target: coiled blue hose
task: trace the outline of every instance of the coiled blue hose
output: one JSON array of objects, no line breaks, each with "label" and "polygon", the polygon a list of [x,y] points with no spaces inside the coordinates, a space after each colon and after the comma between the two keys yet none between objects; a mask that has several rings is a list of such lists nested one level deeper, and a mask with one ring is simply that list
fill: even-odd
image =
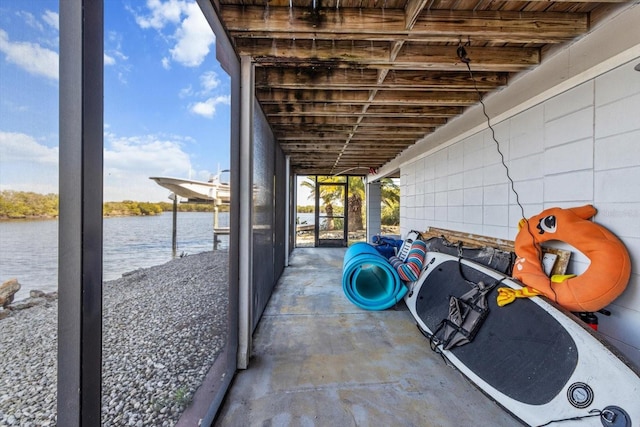
[{"label": "coiled blue hose", "polygon": [[361,308],[368,310],[384,310],[391,307],[403,298],[408,289],[401,280],[396,270],[385,257],[380,254],[374,247],[364,242],[357,242],[346,251],[343,264],[343,277],[342,281],[344,293],[351,302]]}]

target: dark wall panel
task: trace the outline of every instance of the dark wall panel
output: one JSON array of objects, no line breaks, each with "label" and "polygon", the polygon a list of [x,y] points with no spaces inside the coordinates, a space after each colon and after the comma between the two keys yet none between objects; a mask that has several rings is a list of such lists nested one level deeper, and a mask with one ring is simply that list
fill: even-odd
[{"label": "dark wall panel", "polygon": [[276,144],[274,153],[275,159],[275,175],[274,179],[275,195],[275,199],[274,248],[274,267],[275,279],[276,281],[283,272],[285,260],[285,241],[286,243],[285,227],[287,206],[285,205],[288,179],[286,175],[286,165],[285,156],[280,147]]},{"label": "dark wall panel", "polygon": [[253,329],[256,327],[278,279],[284,267],[284,205],[284,189],[276,189],[276,186],[281,187],[285,186],[284,171],[284,155],[277,145],[272,132],[257,102],[254,109],[253,144]]}]

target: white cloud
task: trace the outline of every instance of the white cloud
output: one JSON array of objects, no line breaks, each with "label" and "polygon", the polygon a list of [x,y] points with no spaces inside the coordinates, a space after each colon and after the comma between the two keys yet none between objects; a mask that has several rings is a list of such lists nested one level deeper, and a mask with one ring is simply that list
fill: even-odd
[{"label": "white cloud", "polygon": [[[191,166],[190,155],[183,150],[184,145],[194,143],[191,138],[172,135],[147,135],[131,137],[119,137],[107,131],[104,136],[105,143],[104,158],[104,190],[103,197],[105,201],[135,200],[140,201],[166,201],[169,191],[148,178],[152,176],[171,176],[187,178],[190,174]],[[44,194],[58,192],[58,147],[48,147],[39,143],[34,137],[26,134],[0,131],[0,190],[33,191]],[[201,171],[201,176],[208,177],[211,172]]]},{"label": "white cloud", "polygon": [[[169,51],[171,60],[188,67],[195,67],[201,64],[210,51],[210,47],[215,41],[215,36],[196,2],[188,2],[177,0],[169,0],[165,2],[158,0],[148,0],[146,5],[150,12],[150,15],[139,15],[133,12],[137,23],[141,28],[146,29],[152,28],[160,32],[163,37],[174,42],[173,46]],[[162,66],[166,69],[170,69],[169,58],[165,57],[162,60]],[[173,34],[164,34],[168,26],[177,27]]]},{"label": "white cloud", "polygon": [[28,12],[24,11],[19,11],[15,13],[18,17],[22,18],[25,23],[29,26],[36,29],[37,30],[41,31],[44,29],[42,25],[34,16],[34,15]]},{"label": "white cloud", "polygon": [[53,28],[57,30],[59,30],[59,14],[55,12],[48,10],[46,10],[43,15],[42,19],[46,23]]},{"label": "white cloud", "polygon": [[165,57],[163,57],[161,61],[161,63],[164,69],[168,70],[171,68],[170,63],[170,62],[169,58]]},{"label": "white cloud", "polygon": [[181,98],[186,98],[192,96],[194,93],[191,85],[188,86],[180,90],[178,95],[180,99]]},{"label": "white cloud", "polygon": [[4,132],[0,131],[0,190],[31,191],[44,194],[58,192],[58,147],[48,147],[37,142],[35,138],[29,135],[21,133]]},{"label": "white cloud", "polygon": [[213,71],[208,71],[199,76],[201,90],[198,91],[194,90],[191,84],[181,89],[178,94],[179,98],[200,97],[206,97],[212,93],[221,83],[220,79],[219,79],[217,74]]},{"label": "white cloud", "polygon": [[4,132],[0,131],[0,164],[25,161],[43,164],[57,164],[58,160],[58,147],[48,147],[38,143],[36,139],[29,135],[22,133]]},{"label": "white cloud", "polygon": [[104,58],[104,66],[113,66],[111,73],[115,74],[120,82],[125,85],[127,84],[127,76],[131,70],[131,65],[128,61],[129,57],[122,52],[122,45],[123,35],[115,31],[109,31],[106,35],[105,39]]},{"label": "white cloud", "polygon": [[196,3],[192,3],[187,6],[187,16],[182,22],[175,34],[177,42],[174,48],[170,50],[172,59],[180,63],[185,66],[194,67],[199,66],[210,51],[209,46],[215,42],[215,37],[204,16]]},{"label": "white cloud", "polygon": [[[23,103],[17,103],[13,101],[6,99],[2,99],[2,101],[3,107],[7,109],[7,111],[14,112],[21,112],[19,113],[25,112],[30,110],[30,106],[27,105]],[[18,101],[23,102],[23,99]]]},{"label": "white cloud", "polygon": [[130,137],[119,137],[106,133],[105,140],[108,146],[104,153],[104,200],[109,201],[131,200],[144,201],[155,201],[166,200],[169,191],[159,186],[148,177],[155,176],[165,176],[188,177],[191,166],[190,157],[183,149],[185,138],[177,136],[149,135]]},{"label": "white cloud", "polygon": [[185,4],[183,1],[174,0],[170,0],[164,3],[159,0],[147,0],[147,6],[151,11],[151,16],[136,16],[136,21],[142,29],[153,28],[159,30],[165,27],[169,23],[179,23]]},{"label": "white cloud", "polygon": [[207,118],[212,118],[215,114],[217,105],[230,105],[230,96],[225,95],[225,96],[212,97],[203,102],[198,102],[190,106],[190,110],[192,113],[200,115]]},{"label": "white cloud", "polygon": [[109,31],[105,40],[107,47],[105,45],[105,51],[109,52],[110,56],[116,57],[120,60],[127,61],[129,57],[122,52],[122,47],[123,35],[115,31]]},{"label": "white cloud", "polygon": [[14,42],[10,41],[7,32],[0,29],[0,52],[4,53],[7,61],[15,64],[31,74],[36,75],[43,76],[51,79],[58,80],[58,67],[59,59],[58,54],[52,50],[47,49],[37,44],[28,42]]},{"label": "white cloud", "polygon": [[116,62],[114,58],[106,53],[104,53],[104,65],[107,66],[111,65],[115,65]]},{"label": "white cloud", "polygon": [[221,83],[217,75],[214,71],[208,71],[200,76],[200,82],[203,89],[204,93],[210,93],[214,89],[218,87]]}]

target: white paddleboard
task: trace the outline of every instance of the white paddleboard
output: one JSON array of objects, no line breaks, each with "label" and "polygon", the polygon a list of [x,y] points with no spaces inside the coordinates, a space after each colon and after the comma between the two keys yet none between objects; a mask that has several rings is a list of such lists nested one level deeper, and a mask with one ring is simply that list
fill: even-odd
[{"label": "white paddleboard", "polygon": [[500,273],[468,260],[462,260],[447,254],[428,252],[425,261],[425,268],[418,281],[411,283],[404,300],[424,335],[430,336],[449,312],[449,296],[461,296],[471,288],[470,282],[482,281],[487,285],[503,280],[500,284],[488,294],[489,314],[472,342],[441,352],[449,361],[484,392],[520,420],[530,425],[589,426],[621,427],[640,426],[640,374],[602,341],[596,332],[574,316],[544,298],[520,298],[508,305],[499,308],[496,303],[497,288],[506,286],[516,289],[522,288],[520,283]]}]

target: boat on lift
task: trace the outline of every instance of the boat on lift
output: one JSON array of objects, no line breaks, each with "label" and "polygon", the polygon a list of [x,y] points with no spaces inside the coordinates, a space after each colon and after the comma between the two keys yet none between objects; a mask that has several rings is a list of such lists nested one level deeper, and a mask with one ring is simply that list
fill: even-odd
[{"label": "boat on lift", "polygon": [[221,180],[221,174],[230,170],[224,170],[213,176],[207,181],[203,181],[179,178],[171,177],[149,177],[162,187],[166,188],[179,197],[185,198],[190,202],[213,202],[217,205],[224,204],[229,204],[231,195],[229,183]]}]

